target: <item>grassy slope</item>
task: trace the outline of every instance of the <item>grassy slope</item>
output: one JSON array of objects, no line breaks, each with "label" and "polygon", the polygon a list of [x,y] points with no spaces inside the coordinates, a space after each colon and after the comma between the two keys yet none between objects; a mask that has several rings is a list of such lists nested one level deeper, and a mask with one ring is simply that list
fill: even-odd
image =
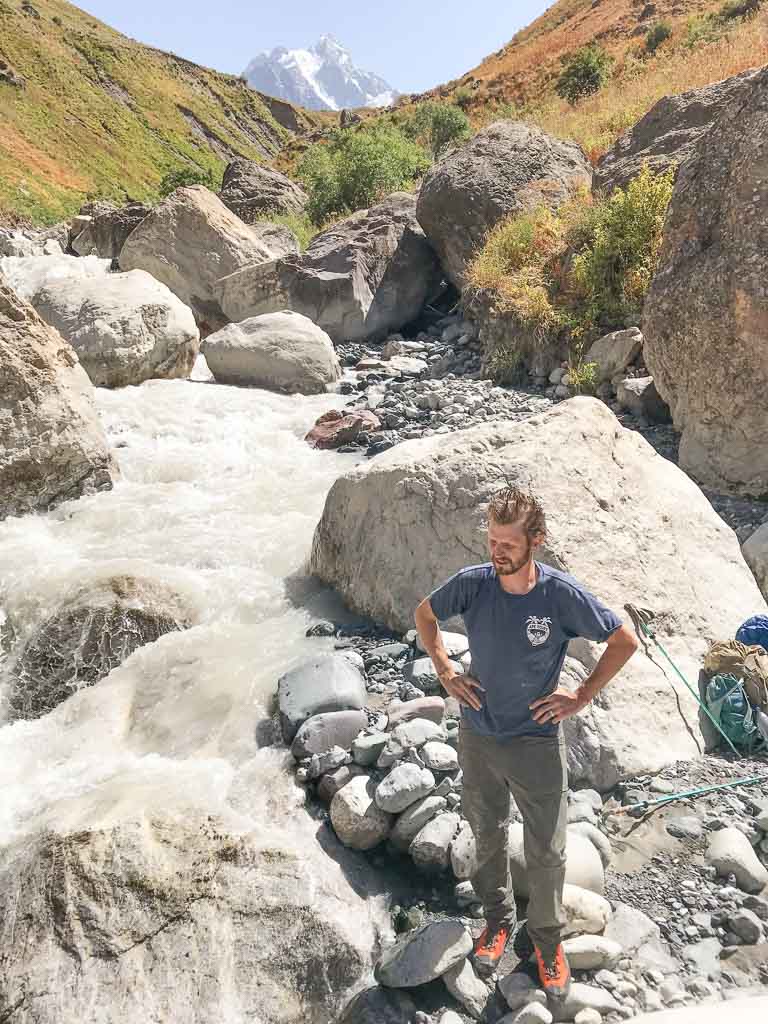
[{"label": "grassy slope", "polygon": [[[219,73],[131,40],[63,0],[32,0],[40,18],[23,12],[24,0],[0,0],[0,57],[27,81],[23,90],[0,82],[0,215],[15,213],[39,222],[54,221],[74,212],[87,196],[155,199],[159,181],[169,169],[188,164],[220,173],[228,159],[237,156],[267,160],[279,151],[291,134],[273,118],[262,98],[236,77]],[[300,129],[310,129],[320,120],[302,110],[294,112]]]},{"label": "grassy slope", "polygon": [[[714,82],[768,61],[768,6],[752,20],[728,23],[728,31],[718,40],[686,49],[683,45],[689,19],[720,10],[724,0],[656,0],[654,15],[644,18],[645,0],[559,0],[510,42],[466,75],[421,97],[452,99],[459,88],[467,99],[467,111],[477,127],[499,116],[523,116],[554,134],[579,141],[594,159],[607,150],[624,129],[637,121],[660,97]],[[572,108],[554,94],[554,84],[562,66],[560,58],[595,40],[615,58],[613,77],[603,90]],[[673,27],[673,36],[652,56],[639,57],[647,30],[662,19]]]}]

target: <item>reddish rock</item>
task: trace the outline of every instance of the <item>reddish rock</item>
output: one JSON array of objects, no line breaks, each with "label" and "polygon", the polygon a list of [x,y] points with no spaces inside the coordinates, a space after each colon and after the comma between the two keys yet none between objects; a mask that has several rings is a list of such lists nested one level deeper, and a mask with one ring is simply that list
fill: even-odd
[{"label": "reddish rock", "polygon": [[356,410],[349,413],[343,413],[337,410],[332,410],[320,416],[315,425],[306,436],[305,440],[314,448],[327,449],[334,449],[355,440],[359,432],[363,431],[370,432],[379,430],[381,426],[379,419],[371,412],[367,410]]}]

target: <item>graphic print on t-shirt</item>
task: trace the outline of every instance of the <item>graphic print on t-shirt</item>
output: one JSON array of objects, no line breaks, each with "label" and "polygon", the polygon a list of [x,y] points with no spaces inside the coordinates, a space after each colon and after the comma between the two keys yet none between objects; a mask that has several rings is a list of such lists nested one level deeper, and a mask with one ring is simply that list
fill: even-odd
[{"label": "graphic print on t-shirt", "polygon": [[541,618],[534,616],[529,616],[526,622],[526,632],[528,639],[532,646],[537,647],[542,646],[550,638],[550,627],[552,619],[548,617]]}]

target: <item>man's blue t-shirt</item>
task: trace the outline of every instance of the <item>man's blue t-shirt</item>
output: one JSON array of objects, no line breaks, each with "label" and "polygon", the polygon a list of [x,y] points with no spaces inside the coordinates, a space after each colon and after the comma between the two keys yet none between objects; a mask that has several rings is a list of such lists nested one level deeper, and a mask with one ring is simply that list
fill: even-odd
[{"label": "man's blue t-shirt", "polygon": [[556,689],[570,639],[579,637],[603,643],[622,624],[619,618],[569,575],[536,561],[537,583],[526,595],[510,594],[503,589],[492,563],[469,567],[459,571],[429,595],[430,606],[439,621],[461,615],[466,626],[472,662],[471,673],[483,687],[481,711],[462,706],[462,721],[474,732],[501,740],[524,735],[555,735],[559,727],[555,724],[540,724],[534,721],[529,705]]}]

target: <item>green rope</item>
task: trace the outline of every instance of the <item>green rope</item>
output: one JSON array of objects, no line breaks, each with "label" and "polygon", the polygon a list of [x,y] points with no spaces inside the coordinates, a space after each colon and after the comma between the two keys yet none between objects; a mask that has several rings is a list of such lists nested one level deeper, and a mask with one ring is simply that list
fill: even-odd
[{"label": "green rope", "polygon": [[702,787],[648,801],[643,801],[620,809],[622,814],[641,807],[647,808],[678,800],[697,796],[714,791],[740,786],[753,785],[763,782],[768,782],[768,776],[763,775],[737,780],[730,782]]},{"label": "green rope", "polygon": [[672,660],[670,656],[651,630],[647,626],[645,620],[647,616],[630,604],[626,608],[630,613],[636,626],[640,627],[646,636],[653,641],[669,663],[673,670],[685,685],[720,734],[737,757],[741,757],[740,753],[722,728],[720,724],[711,713],[698,694]]}]

